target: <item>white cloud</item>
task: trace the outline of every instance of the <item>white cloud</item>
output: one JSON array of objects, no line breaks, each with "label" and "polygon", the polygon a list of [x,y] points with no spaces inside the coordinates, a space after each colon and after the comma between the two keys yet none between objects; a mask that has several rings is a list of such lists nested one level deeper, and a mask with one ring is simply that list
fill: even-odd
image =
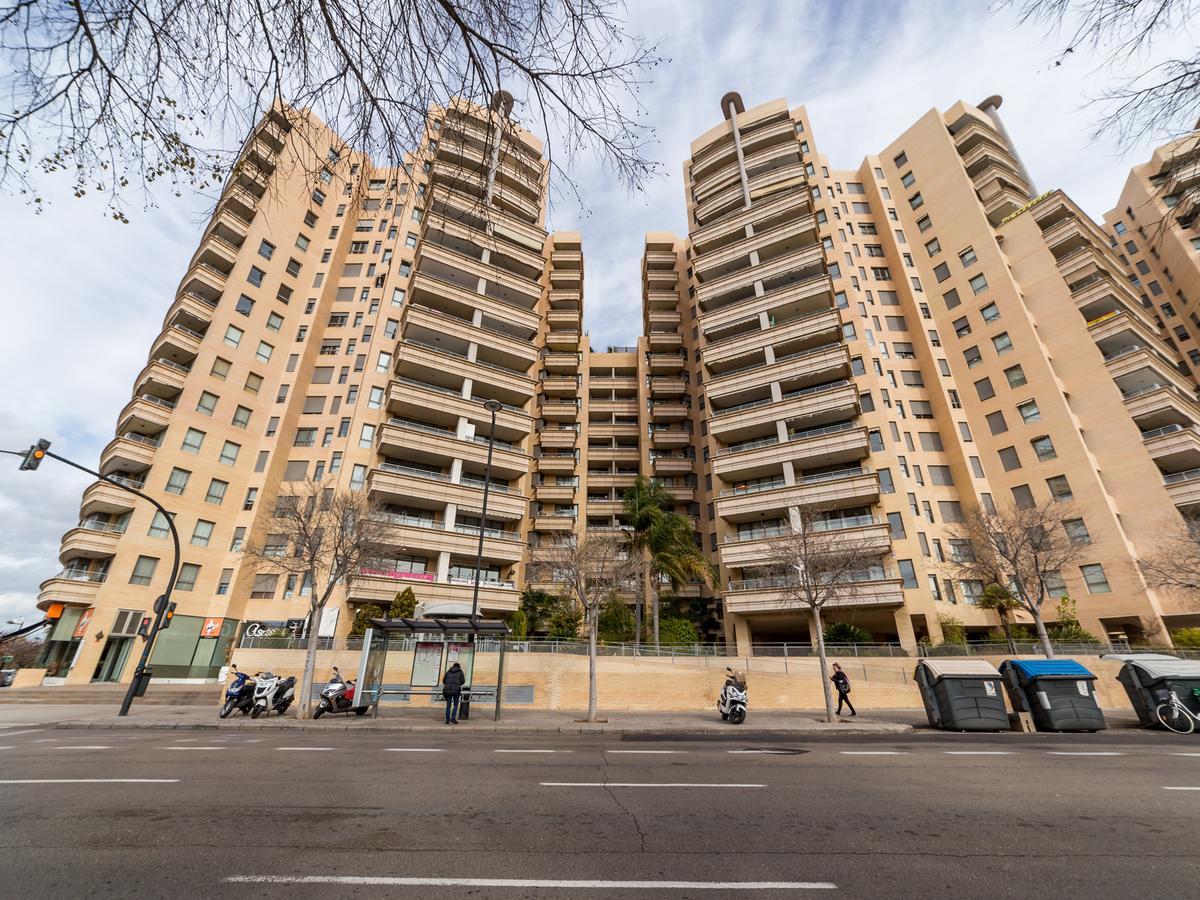
[{"label": "white cloud", "polygon": [[[658,138],[652,150],[667,174],[637,197],[627,196],[594,160],[580,160],[574,173],[589,213],[562,199],[552,208],[552,227],[583,231],[586,267],[585,310],[594,346],[631,343],[640,328],[640,254],[645,231],[686,231],[681,167],[691,140],[722,120],[717,101],[727,91],[738,90],[750,106],[782,96],[809,109],[816,147],[835,167],[856,168],[864,155],[880,150],[927,110],[1001,93],[1005,122],[1040,190],[1061,186],[1097,218],[1115,201],[1128,168],[1148,156],[1148,146],[1119,159],[1112,145],[1089,140],[1096,111],[1083,105],[1101,86],[1090,62],[1080,53],[1060,68],[1047,65],[1058,45],[1031,28],[1017,28],[1009,11],[990,16],[986,5],[957,2],[879,3],[730,3],[725,0],[657,0],[631,4],[631,30],[662,39],[667,63],[639,93]],[[160,196],[161,208],[134,215],[132,226],[107,220],[98,197],[75,200],[66,192],[40,217],[14,197],[0,197],[0,219],[7,224],[0,259],[6,327],[0,334],[0,374],[7,389],[0,401],[0,449],[22,449],[39,436],[49,437],[58,451],[93,464],[109,438],[197,241],[208,198]],[[75,522],[86,477],[49,462],[38,473],[19,473],[13,457],[0,457],[0,617],[33,616],[38,582],[57,571],[58,536]],[[1164,55],[1175,45],[1195,46],[1187,34],[1175,33],[1155,46]]]}]

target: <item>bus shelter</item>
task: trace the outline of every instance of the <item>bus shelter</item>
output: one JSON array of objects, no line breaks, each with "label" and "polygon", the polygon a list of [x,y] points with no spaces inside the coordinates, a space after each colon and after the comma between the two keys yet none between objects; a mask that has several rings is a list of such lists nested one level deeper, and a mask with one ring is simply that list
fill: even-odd
[{"label": "bus shelter", "polygon": [[[356,694],[356,704],[371,707],[373,717],[377,716],[381,697],[387,693],[431,697],[440,695],[440,682],[444,667],[451,662],[467,660],[463,699],[468,702],[474,697],[485,696],[492,691],[473,687],[474,654],[480,636],[498,639],[499,657],[495,690],[494,720],[500,720],[506,646],[504,639],[510,632],[503,621],[472,618],[417,618],[371,619],[363,638]],[[384,673],[391,638],[398,636],[416,638],[410,683],[408,689],[387,689],[384,684]]]}]

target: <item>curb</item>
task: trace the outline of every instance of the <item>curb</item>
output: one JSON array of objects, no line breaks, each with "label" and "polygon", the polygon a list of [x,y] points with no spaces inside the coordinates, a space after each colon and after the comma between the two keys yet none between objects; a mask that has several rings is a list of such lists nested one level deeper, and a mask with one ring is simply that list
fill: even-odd
[{"label": "curb", "polygon": [[[433,725],[395,725],[349,726],[310,724],[265,724],[151,723],[58,722],[45,723],[45,727],[61,730],[100,730],[131,731],[142,730],[211,731],[330,732],[345,733],[356,731],[367,733],[415,733],[446,734],[445,728]],[[455,733],[497,734],[660,735],[664,736],[685,735],[707,736],[714,735],[732,735],[740,732],[730,727],[694,726],[662,727],[579,724],[566,726],[522,726],[486,725],[461,729]],[[806,736],[905,735],[913,733],[913,726],[897,723],[880,723],[869,725],[814,727],[810,726],[793,727],[781,726],[752,727],[741,732],[757,734],[765,733]]]}]

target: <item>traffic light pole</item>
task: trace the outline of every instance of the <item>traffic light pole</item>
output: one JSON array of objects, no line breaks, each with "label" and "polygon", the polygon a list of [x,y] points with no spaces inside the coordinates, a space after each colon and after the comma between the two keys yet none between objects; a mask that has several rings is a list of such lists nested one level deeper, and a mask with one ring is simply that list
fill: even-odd
[{"label": "traffic light pole", "polygon": [[[171,513],[153,498],[127,485],[108,477],[48,450],[49,442],[42,440],[28,452],[6,451],[1,452],[24,457],[28,460],[35,449],[44,456],[52,458],[147,501],[166,519],[172,539],[174,555],[170,574],[165,593],[155,602],[155,615],[150,631],[144,644],[139,662],[122,703],[118,716],[126,716],[131,706],[157,637],[170,604],[170,597],[179,574],[181,554],[181,542]],[[36,463],[28,468],[36,469]]]}]

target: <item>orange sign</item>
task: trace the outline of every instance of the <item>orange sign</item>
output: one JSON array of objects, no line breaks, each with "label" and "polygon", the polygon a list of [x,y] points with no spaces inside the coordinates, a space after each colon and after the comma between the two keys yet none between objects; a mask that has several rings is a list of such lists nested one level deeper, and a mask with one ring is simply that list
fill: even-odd
[{"label": "orange sign", "polygon": [[205,618],[203,623],[200,635],[201,638],[213,638],[219,636],[223,625],[223,618],[215,617]]},{"label": "orange sign", "polygon": [[65,608],[65,604],[58,602],[53,602],[48,605],[46,612],[46,618],[52,620],[56,620],[61,618]]},{"label": "orange sign", "polygon": [[73,633],[73,639],[77,639],[83,637],[89,624],[95,608],[88,608],[82,614],[77,624]]}]

